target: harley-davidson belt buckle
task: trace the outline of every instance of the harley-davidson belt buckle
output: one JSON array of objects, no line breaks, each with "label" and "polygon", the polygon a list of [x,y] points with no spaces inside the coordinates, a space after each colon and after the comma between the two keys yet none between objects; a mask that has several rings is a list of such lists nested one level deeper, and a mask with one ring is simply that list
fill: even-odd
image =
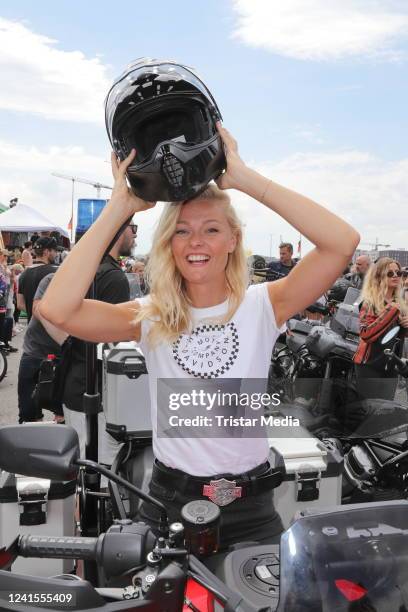
[{"label": "harley-davidson belt buckle", "polygon": [[233,502],[236,498],[240,498],[242,495],[242,487],[236,486],[236,481],[232,481],[222,478],[218,480],[212,480],[209,485],[203,485],[203,490],[202,494],[207,497],[213,502],[219,506],[225,506]]}]

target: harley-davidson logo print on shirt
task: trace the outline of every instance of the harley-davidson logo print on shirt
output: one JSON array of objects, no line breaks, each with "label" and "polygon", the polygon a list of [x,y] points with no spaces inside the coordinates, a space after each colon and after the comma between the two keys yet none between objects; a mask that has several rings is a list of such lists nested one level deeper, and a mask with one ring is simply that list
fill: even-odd
[{"label": "harley-davidson logo print on shirt", "polygon": [[235,323],[231,322],[225,325],[219,324],[196,326],[191,334],[182,334],[173,345],[173,356],[176,362],[190,375],[201,378],[216,378],[222,376],[231,368],[237,357],[239,350],[239,342],[237,329]]}]

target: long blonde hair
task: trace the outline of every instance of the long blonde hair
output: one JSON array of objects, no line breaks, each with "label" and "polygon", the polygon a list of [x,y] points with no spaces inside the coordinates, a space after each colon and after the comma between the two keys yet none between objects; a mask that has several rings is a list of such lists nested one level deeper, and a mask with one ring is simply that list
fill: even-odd
[{"label": "long blonde hair", "polygon": [[[389,257],[383,257],[378,259],[376,263],[371,265],[366,275],[362,289],[361,296],[362,300],[378,314],[384,309],[384,305],[388,288],[387,273],[391,264],[396,264],[401,271],[401,266],[399,262]],[[400,287],[396,287],[392,296],[392,301],[396,302],[400,307],[401,313],[408,314],[408,307],[401,295]]]},{"label": "long blonde hair", "polygon": [[[177,268],[172,253],[171,242],[176,229],[176,225],[183,206],[186,202],[179,202],[166,204],[153,237],[153,243],[145,273],[150,290],[150,301],[141,307],[137,314],[136,322],[147,319],[153,322],[150,330],[148,340],[152,345],[160,341],[173,342],[182,332],[191,331],[190,302],[186,293],[184,280]],[[242,301],[248,284],[248,269],[243,246],[242,226],[228,195],[214,184],[210,184],[195,200],[217,201],[222,206],[231,229],[236,239],[236,246],[233,252],[229,253],[225,273],[229,296],[228,311],[219,323],[224,323],[230,320]]]}]

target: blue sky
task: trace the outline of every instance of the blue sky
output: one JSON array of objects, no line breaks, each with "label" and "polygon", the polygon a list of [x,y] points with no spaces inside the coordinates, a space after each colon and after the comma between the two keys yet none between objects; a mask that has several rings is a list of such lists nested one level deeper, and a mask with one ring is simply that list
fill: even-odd
[{"label": "blue sky", "polygon": [[[405,222],[408,199],[407,110],[408,4],[401,0],[215,0],[196,2],[91,2],[42,0],[41,4],[24,1],[0,6],[0,201],[7,203],[14,195],[65,225],[70,217],[70,184],[49,175],[53,171],[111,183],[108,163],[109,147],[103,124],[103,98],[111,82],[134,57],[146,56],[177,59],[195,67],[210,87],[223,113],[225,124],[237,138],[243,159],[275,180],[318,200],[351,221],[369,243],[377,238],[395,247],[408,247],[408,228]],[[297,242],[297,232],[264,208],[240,194],[232,194],[246,228],[248,249],[269,255],[271,243],[275,255],[280,236]],[[156,210],[141,214],[138,251],[147,252]],[[75,197],[88,197],[96,194],[93,189],[78,184]]]}]

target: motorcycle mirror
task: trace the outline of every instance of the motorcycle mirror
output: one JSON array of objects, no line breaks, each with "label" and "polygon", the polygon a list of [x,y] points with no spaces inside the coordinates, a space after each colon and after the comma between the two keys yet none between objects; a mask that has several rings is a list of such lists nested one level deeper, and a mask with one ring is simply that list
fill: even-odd
[{"label": "motorcycle mirror", "polygon": [[381,340],[381,345],[385,345],[387,344],[396,337],[400,330],[400,326],[397,325],[392,328],[385,334]]},{"label": "motorcycle mirror", "polygon": [[76,461],[80,456],[78,434],[73,428],[58,424],[26,423],[28,424],[4,426],[0,428],[0,468],[8,472],[60,481],[76,479],[78,471]]}]

